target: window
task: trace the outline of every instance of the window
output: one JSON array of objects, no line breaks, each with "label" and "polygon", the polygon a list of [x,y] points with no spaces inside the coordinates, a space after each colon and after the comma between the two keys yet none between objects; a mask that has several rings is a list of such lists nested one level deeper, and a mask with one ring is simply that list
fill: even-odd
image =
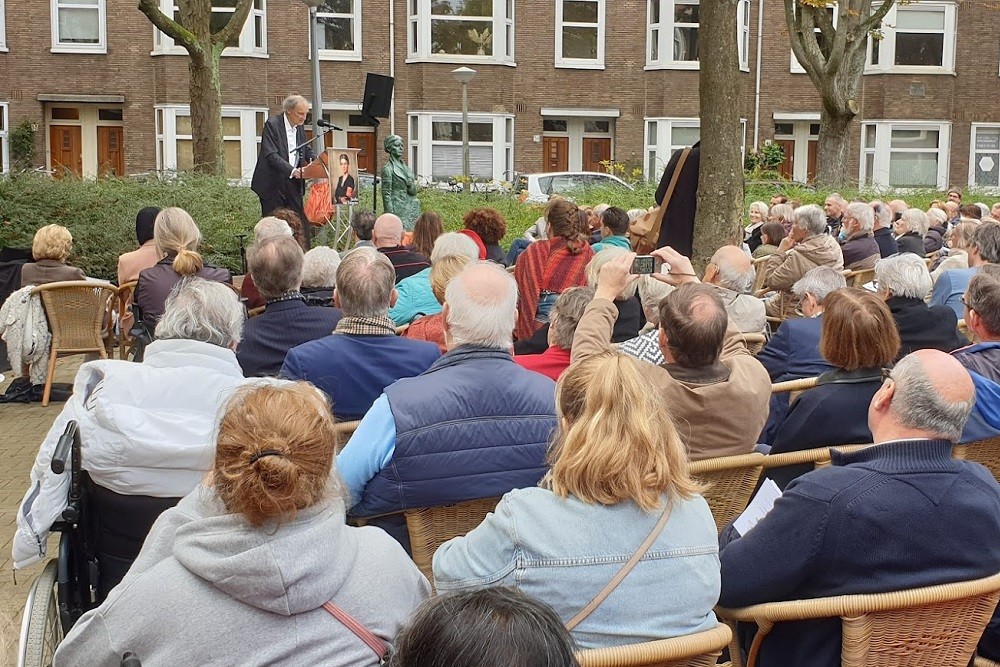
[{"label": "window", "polygon": [[[224,56],[246,56],[267,57],[266,0],[254,0],[240,36],[239,45],[233,48],[228,48],[223,51]],[[216,32],[226,25],[235,11],[237,0],[212,0],[212,11],[211,30]],[[155,29],[153,54],[183,54],[187,52],[182,47],[176,45],[173,39]],[[179,11],[176,0],[159,0],[163,12],[179,21]]]},{"label": "window", "polygon": [[[226,176],[235,181],[248,181],[252,175],[256,163],[260,139],[267,116],[267,109],[259,108],[223,107],[222,116],[223,142]],[[159,106],[155,108],[157,169],[163,172],[190,171],[194,168],[190,111],[188,106]]]},{"label": "window", "polygon": [[605,0],[556,0],[555,67],[586,69],[604,69],[605,33]]},{"label": "window", "polygon": [[5,19],[5,0],[0,0],[0,52],[4,52],[7,51],[6,44]]},{"label": "window", "polygon": [[[462,122],[461,113],[418,113],[410,113],[409,122],[410,167],[418,178],[425,182],[447,181],[463,174],[462,143]],[[480,181],[494,180],[503,182],[513,169],[513,116],[481,114],[469,114],[470,169],[473,178]]]},{"label": "window", "polygon": [[0,172],[7,172],[9,169],[9,128],[8,107],[8,103],[0,103]]},{"label": "window", "polygon": [[[791,62],[790,73],[805,73],[805,69],[798,60],[793,52],[791,52]],[[836,28],[839,15],[839,5],[835,4],[826,8],[828,14],[835,28]],[[818,26],[814,31],[816,35],[817,42],[821,50],[824,50],[828,47]]]},{"label": "window", "polygon": [[972,129],[969,180],[969,187],[992,188],[1000,188],[1000,124],[973,124]]},{"label": "window", "polygon": [[658,179],[674,151],[691,146],[700,140],[700,122],[698,118],[655,118],[646,120],[645,163],[645,177],[652,180]]},{"label": "window", "polygon": [[740,70],[749,72],[750,27],[750,19],[751,5],[750,0],[739,0],[737,9],[738,15],[738,45]]},{"label": "window", "polygon": [[887,187],[922,187],[943,189],[948,186],[948,154],[950,142],[950,122],[875,122],[862,124],[862,137],[861,185]]},{"label": "window", "polygon": [[106,11],[105,0],[51,0],[52,52],[71,52],[106,53]]},{"label": "window", "polygon": [[881,24],[882,40],[869,39],[866,67],[868,72],[889,71],[950,73],[954,71],[956,22],[956,6],[950,3],[936,2],[915,2],[907,5],[893,5]]},{"label": "window", "polygon": [[[647,0],[647,69],[698,69],[699,0]],[[750,5],[749,0],[739,0],[736,25],[740,64],[741,69],[747,70],[749,66],[749,21]]]},{"label": "window", "polygon": [[408,61],[435,60],[450,62],[496,62],[513,65],[514,42],[514,0],[408,0]]},{"label": "window", "polygon": [[317,13],[322,37],[319,44],[320,59],[337,60],[361,60],[361,0],[324,0]]}]

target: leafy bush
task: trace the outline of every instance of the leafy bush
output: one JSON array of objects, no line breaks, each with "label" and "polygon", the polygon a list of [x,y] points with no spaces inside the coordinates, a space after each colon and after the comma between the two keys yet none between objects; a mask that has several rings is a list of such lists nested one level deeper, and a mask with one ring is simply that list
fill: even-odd
[{"label": "leafy bush", "polygon": [[30,120],[24,119],[10,130],[10,153],[14,169],[25,170],[30,170],[33,166],[36,150],[36,129]]}]

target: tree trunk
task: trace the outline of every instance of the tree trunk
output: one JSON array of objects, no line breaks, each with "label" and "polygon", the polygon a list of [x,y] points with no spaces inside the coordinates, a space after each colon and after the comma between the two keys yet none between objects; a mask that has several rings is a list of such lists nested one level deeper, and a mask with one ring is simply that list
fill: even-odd
[{"label": "tree trunk", "polygon": [[698,268],[703,267],[720,246],[739,242],[741,238],[739,231],[743,224],[744,181],[741,152],[742,138],[738,106],[733,101],[739,99],[740,87],[736,25],[737,21],[736,0],[702,0],[700,7],[699,44],[700,75],[699,80],[700,102],[700,164],[694,237],[693,261]]},{"label": "tree trunk", "polygon": [[848,109],[839,109],[831,110],[824,105],[821,116],[817,150],[817,167],[816,182],[825,187],[838,188],[849,184],[852,180],[849,166],[852,144],[850,140],[850,127],[855,115]]},{"label": "tree trunk", "polygon": [[221,50],[210,42],[203,44],[202,52],[189,58],[189,82],[191,121],[193,142],[192,146],[194,169],[197,173],[212,175],[225,175],[225,171],[221,119],[221,84],[219,74]]}]

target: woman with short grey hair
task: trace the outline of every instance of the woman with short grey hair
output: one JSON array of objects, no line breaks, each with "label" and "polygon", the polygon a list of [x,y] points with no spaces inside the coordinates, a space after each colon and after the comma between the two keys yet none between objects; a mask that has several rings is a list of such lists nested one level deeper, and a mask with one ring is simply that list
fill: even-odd
[{"label": "woman with short grey hair", "polygon": [[334,249],[324,246],[318,246],[305,253],[303,263],[302,284],[304,293],[306,288],[332,290],[336,285],[336,273],[341,261],[340,255]]},{"label": "woman with short grey hair", "polygon": [[899,220],[894,222],[894,231],[900,253],[912,253],[921,258],[925,257],[926,252],[923,238],[928,230],[928,221],[927,216],[921,209],[910,208],[903,212]]}]

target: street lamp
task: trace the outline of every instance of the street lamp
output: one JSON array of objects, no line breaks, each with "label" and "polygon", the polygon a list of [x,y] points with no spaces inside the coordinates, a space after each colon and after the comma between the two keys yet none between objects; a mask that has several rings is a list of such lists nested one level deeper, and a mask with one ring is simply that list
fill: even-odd
[{"label": "street lamp", "polygon": [[[319,6],[323,4],[324,0],[300,0],[309,8],[310,22],[310,50],[312,69],[312,130],[316,157],[320,156],[324,148],[321,137],[319,122],[322,117],[322,102],[319,55],[319,45],[320,33],[317,12]],[[311,226],[308,221],[304,221],[304,234],[307,247],[311,247]]]},{"label": "street lamp", "polygon": [[463,186],[463,190],[467,193],[471,190],[471,178],[469,136],[468,101],[468,84],[473,80],[477,73],[475,70],[467,67],[461,67],[452,71],[452,75],[462,86],[462,140],[463,162],[463,175],[465,179]]}]

